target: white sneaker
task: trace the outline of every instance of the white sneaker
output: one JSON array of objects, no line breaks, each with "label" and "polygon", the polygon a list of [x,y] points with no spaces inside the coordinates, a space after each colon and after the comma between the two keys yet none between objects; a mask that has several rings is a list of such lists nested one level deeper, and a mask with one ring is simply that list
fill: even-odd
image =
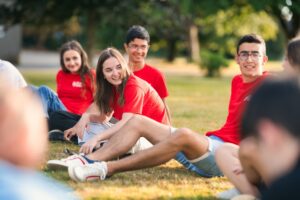
[{"label": "white sneaker", "polygon": [[91,164],[81,165],[82,166],[76,165],[78,166],[73,165],[69,166],[68,171],[70,178],[75,181],[80,182],[88,181],[103,180],[106,178],[107,172],[107,163],[105,162],[95,162]]},{"label": "white sneaker", "polygon": [[234,197],[240,195],[241,193],[235,188],[234,188],[218,193],[216,197],[219,199],[228,200],[234,198]]},{"label": "white sneaker", "polygon": [[79,165],[83,165],[88,164],[88,163],[84,157],[78,154],[76,154],[71,156],[70,156],[64,159],[58,160],[49,160],[47,163],[47,167],[50,169],[58,169],[56,170],[62,169],[66,169],[70,166],[76,165],[75,166]]},{"label": "white sneaker", "polygon": [[243,195],[238,195],[231,199],[232,200],[260,200],[256,197],[251,195],[245,194],[241,194]]}]

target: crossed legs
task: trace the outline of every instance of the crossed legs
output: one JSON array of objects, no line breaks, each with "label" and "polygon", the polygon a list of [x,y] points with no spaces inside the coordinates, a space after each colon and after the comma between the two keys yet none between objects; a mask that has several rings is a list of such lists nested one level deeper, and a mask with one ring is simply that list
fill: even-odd
[{"label": "crossed legs", "polygon": [[124,154],[133,146],[140,137],[144,137],[150,141],[154,146],[148,149],[139,152],[135,154],[116,161],[107,162],[108,170],[108,176],[118,172],[140,169],[155,166],[166,162],[175,157],[175,156],[180,150],[186,155],[188,159],[194,159],[200,157],[208,151],[208,141],[206,137],[198,134],[189,129],[184,128],[175,130],[175,133],[171,133],[171,128],[146,117],[139,115],[134,115],[122,128],[122,129],[115,133],[104,146],[93,153],[86,156],[90,159],[95,160],[107,161]]}]

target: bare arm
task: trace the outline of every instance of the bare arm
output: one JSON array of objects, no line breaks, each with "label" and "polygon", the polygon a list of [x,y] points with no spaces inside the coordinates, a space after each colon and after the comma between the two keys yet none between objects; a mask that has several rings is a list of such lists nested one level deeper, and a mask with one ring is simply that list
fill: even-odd
[{"label": "bare arm", "polygon": [[87,154],[92,152],[92,151],[100,141],[106,140],[108,139],[123,127],[126,123],[134,114],[132,113],[125,113],[122,115],[122,119],[119,121],[113,126],[104,131],[100,134],[98,134],[88,141],[80,148],[80,152]]},{"label": "bare arm", "polygon": [[167,115],[169,122],[170,126],[171,124],[171,115],[170,110],[166,102],[166,100],[164,97],[162,100],[166,109]]}]

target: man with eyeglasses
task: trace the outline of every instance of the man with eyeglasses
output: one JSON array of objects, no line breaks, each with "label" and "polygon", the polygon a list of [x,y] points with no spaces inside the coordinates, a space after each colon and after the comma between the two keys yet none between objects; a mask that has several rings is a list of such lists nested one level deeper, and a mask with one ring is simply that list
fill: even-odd
[{"label": "man with eyeglasses", "polygon": [[157,69],[147,64],[146,64],[145,60],[150,46],[150,37],[148,31],[143,27],[139,25],[134,25],[128,29],[124,45],[125,50],[128,55],[128,62],[129,66],[135,75],[142,79],[146,81],[155,89],[162,99],[165,105],[167,112],[168,118],[171,123],[171,118],[169,109],[166,103],[166,97],[168,96],[168,92],[164,75]]},{"label": "man with eyeglasses", "polygon": [[[217,165],[215,159],[215,150],[225,143],[230,143],[238,146],[240,139],[240,133],[239,126],[244,107],[249,99],[252,92],[264,79],[266,74],[263,70],[264,66],[267,61],[265,42],[260,36],[253,34],[243,36],[238,43],[237,50],[236,60],[240,67],[241,74],[237,75],[233,78],[227,120],[221,129],[207,133],[203,135],[186,128],[176,128],[161,124],[141,115],[135,115],[127,121],[123,128],[115,132],[108,142],[102,147],[96,151],[83,157],[81,156],[72,157],[63,160],[68,167],[68,171],[71,178],[76,181],[104,180],[107,177],[116,173],[156,166],[164,163],[176,157],[177,153],[181,153],[187,158],[183,164],[186,168],[191,169],[199,175],[203,177],[207,177],[222,176],[223,174]],[[118,160],[110,161],[114,158],[127,152],[131,147],[140,137],[144,137],[154,144],[152,147]],[[224,159],[222,165],[232,165]],[[256,51],[260,56],[255,56]],[[77,161],[79,157],[81,162]]]},{"label": "man with eyeglasses", "polygon": [[[263,65],[267,62],[268,58],[266,55],[266,48],[265,43],[262,38],[257,35],[248,35],[243,37],[238,46],[236,60],[239,65],[241,73],[240,78],[237,76],[233,79],[232,86],[233,89],[236,88],[236,91],[243,90],[247,88],[251,88],[263,79],[267,74],[266,72],[263,72]],[[229,179],[237,188],[226,191],[219,194],[219,198],[225,199],[229,199],[241,193],[250,195],[257,196],[258,192],[256,187],[253,187],[245,177],[241,165],[238,155],[239,151],[239,142],[224,143],[216,152],[216,161],[223,174],[229,178]],[[244,106],[242,102],[240,108],[241,110],[236,118],[240,122],[241,115],[245,105]],[[247,95],[242,95],[245,101],[250,101],[250,93]],[[232,90],[231,100],[235,98],[234,95],[234,91]],[[251,39],[247,42],[242,42],[244,37],[245,40],[246,38]],[[237,135],[238,142],[240,139],[240,134]],[[230,103],[229,108],[229,113],[231,109]],[[236,127],[238,132],[239,133],[239,127]],[[240,82],[236,85],[235,82]],[[238,100],[243,102],[243,99]],[[237,89],[238,86],[241,89]]]}]

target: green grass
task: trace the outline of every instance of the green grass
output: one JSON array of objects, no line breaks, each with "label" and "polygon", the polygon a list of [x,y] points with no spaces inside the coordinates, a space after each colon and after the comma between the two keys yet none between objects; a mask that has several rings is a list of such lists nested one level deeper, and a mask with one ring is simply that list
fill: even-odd
[{"label": "green grass", "polygon": [[[215,199],[214,194],[231,187],[226,178],[214,178],[208,179],[199,177],[187,171],[174,161],[167,162],[167,164],[148,169],[118,174],[102,182],[84,183],[76,183],[70,180],[66,172],[59,172],[51,171],[45,168],[42,169],[45,174],[65,183],[74,189],[78,195],[84,199],[88,199],[92,200],[99,199],[149,199],[171,199],[175,200],[184,199]],[[167,82],[169,90],[169,96],[167,101],[171,111],[172,117],[172,122],[175,127],[188,127],[202,134],[207,131],[217,129],[224,123],[226,116],[230,90],[230,77],[210,79],[198,76],[167,75]],[[28,82],[38,85],[45,84],[55,89],[55,72],[34,72],[22,71],[23,74]],[[57,143],[51,143],[48,156],[48,159],[59,158],[65,157],[62,150],[67,147],[77,151],[78,147],[69,144]]]}]

